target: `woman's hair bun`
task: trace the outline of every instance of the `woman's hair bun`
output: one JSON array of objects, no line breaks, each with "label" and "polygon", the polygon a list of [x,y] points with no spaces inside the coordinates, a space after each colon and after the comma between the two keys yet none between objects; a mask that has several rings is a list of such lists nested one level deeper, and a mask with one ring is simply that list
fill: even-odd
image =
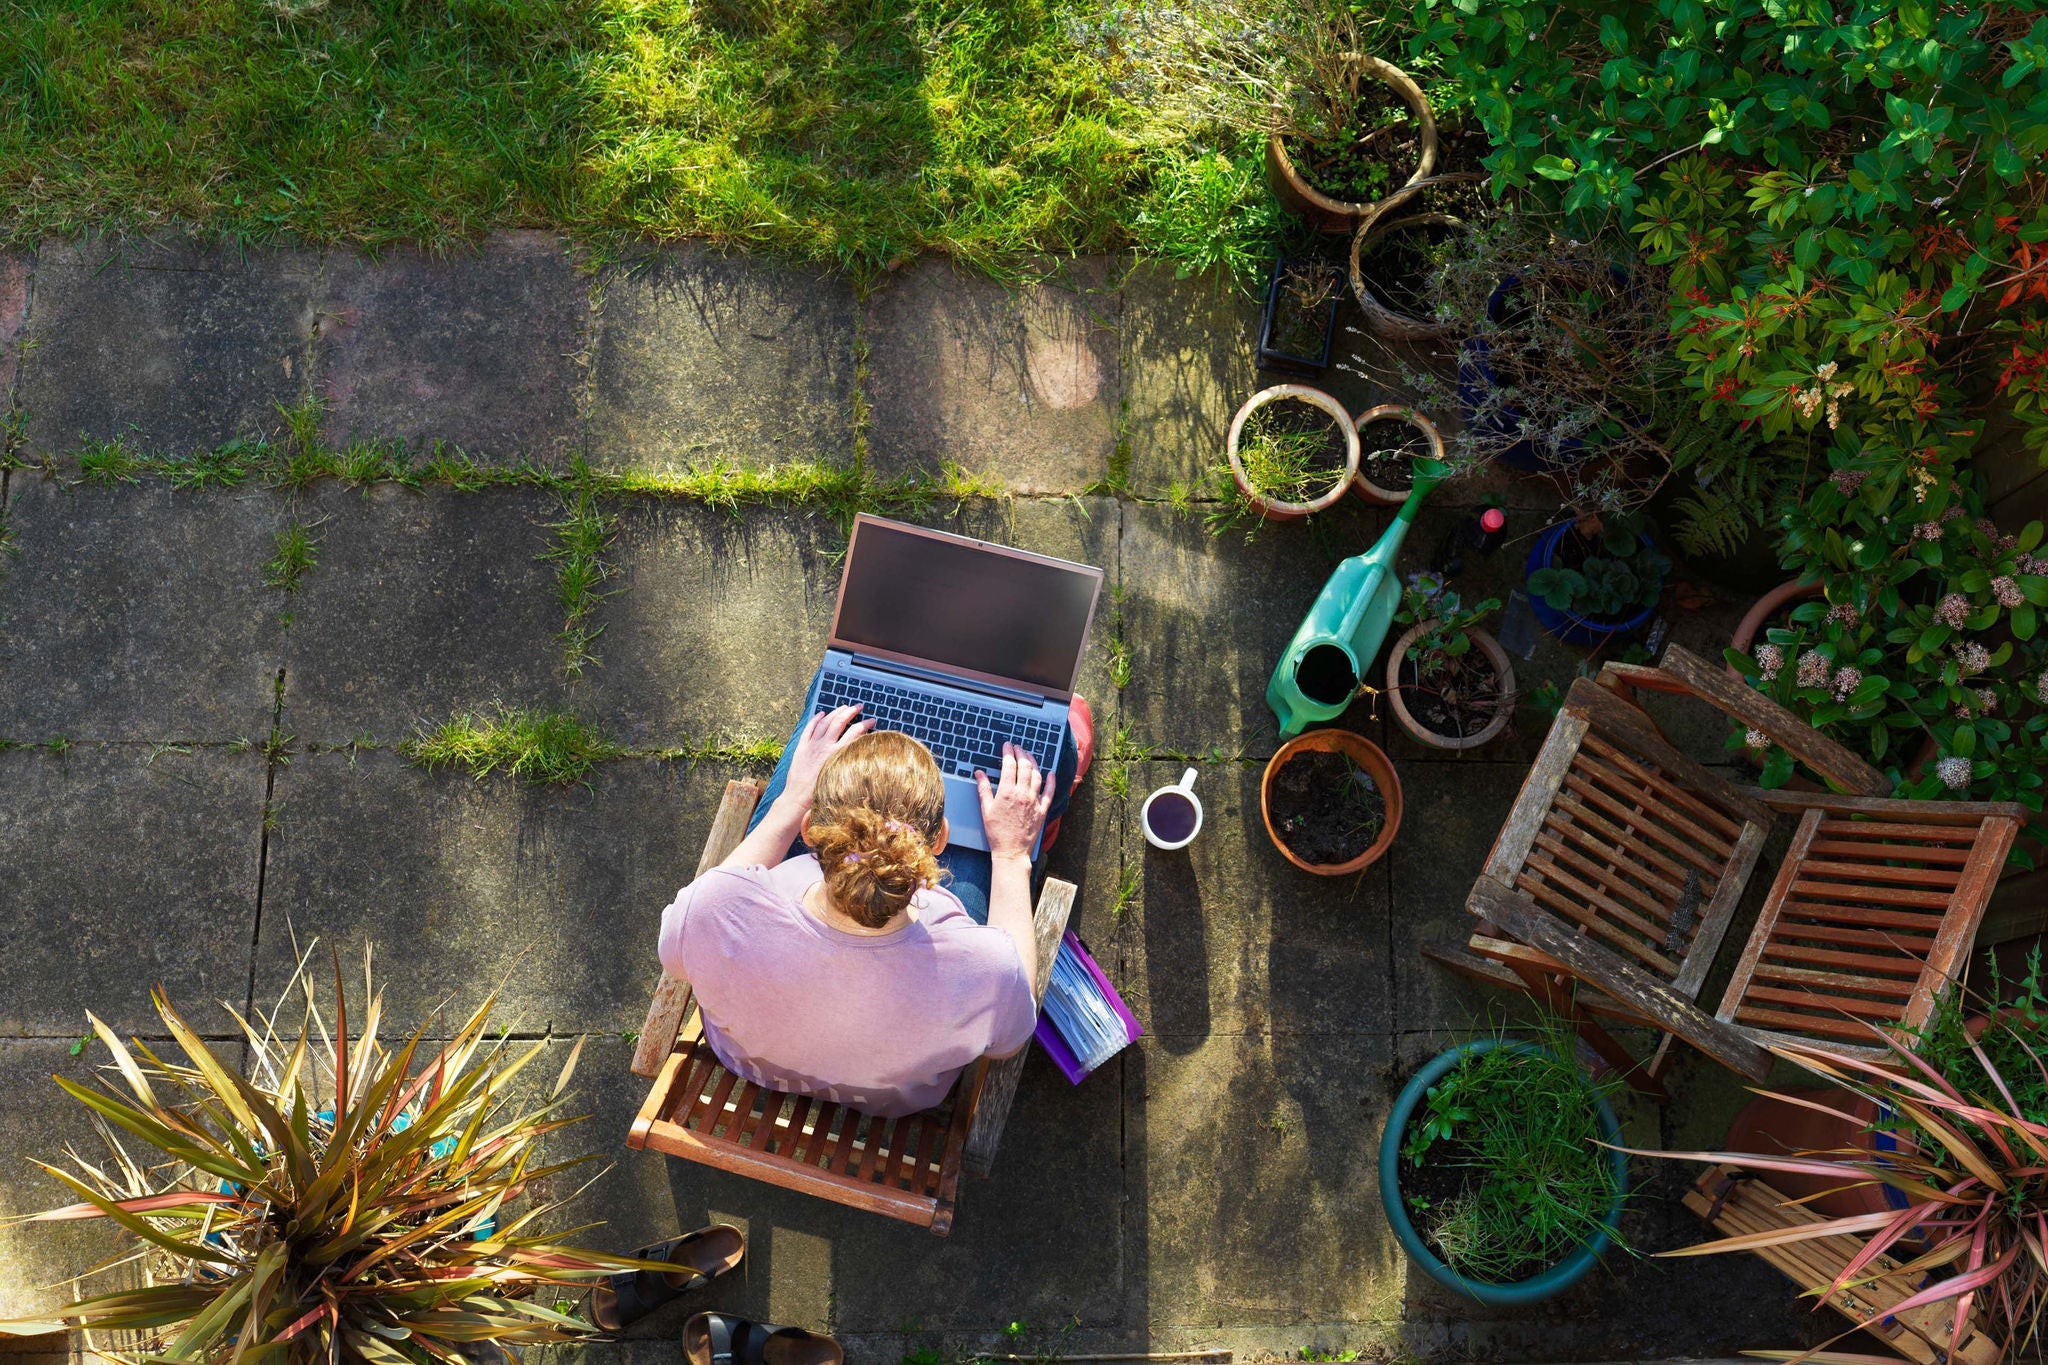
[{"label": "woman's hair bun", "polygon": [[902,910],[920,889],[937,884],[942,874],[932,850],[944,819],[944,784],[936,763],[924,745],[900,732],[875,730],[836,750],[822,767],[804,839],[817,854],[833,906],[867,928],[880,928]]}]

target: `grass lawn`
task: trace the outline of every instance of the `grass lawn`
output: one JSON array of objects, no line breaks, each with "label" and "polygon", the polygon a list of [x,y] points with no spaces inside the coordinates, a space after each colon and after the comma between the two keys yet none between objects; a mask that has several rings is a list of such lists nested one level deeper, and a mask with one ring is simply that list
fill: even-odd
[{"label": "grass lawn", "polygon": [[919,250],[938,249],[989,267],[1027,251],[1107,249],[1134,243],[1203,264],[1220,250],[1256,252],[1276,220],[1258,172],[1255,142],[1217,149],[1141,140],[1091,60],[1067,41],[1059,9],[1043,0],[416,0],[0,0],[0,235],[22,244],[53,234],[180,222],[246,240],[281,235],[358,245],[466,240],[496,226],[558,226],[593,238],[615,232],[698,236],[871,270]]}]

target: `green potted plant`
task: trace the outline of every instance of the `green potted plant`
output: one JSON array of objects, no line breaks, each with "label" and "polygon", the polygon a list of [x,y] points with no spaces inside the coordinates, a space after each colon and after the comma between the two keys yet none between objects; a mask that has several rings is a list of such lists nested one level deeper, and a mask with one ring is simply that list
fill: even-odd
[{"label": "green potted plant", "polygon": [[1521,1306],[1548,1298],[1576,1284],[1619,1239],[1619,1222],[1627,1200],[1628,1178],[1618,1122],[1607,1099],[1618,1083],[1591,1081],[1576,1062],[1575,1036],[1569,1027],[1551,1019],[1540,1042],[1484,1038],[1446,1051],[1411,1076],[1394,1103],[1380,1144],[1379,1173],[1382,1202],[1397,1239],[1417,1266],[1439,1284],[1491,1307]]},{"label": "green potted plant", "polygon": [[489,1036],[489,998],[442,1043],[420,1031],[393,1048],[377,1036],[382,997],[372,996],[360,1022],[346,1010],[337,970],[334,1018],[320,1018],[310,991],[295,1031],[281,1017],[259,1018],[226,1056],[195,1032],[162,995],[155,1002],[167,1035],[182,1056],[121,1039],[96,1017],[92,1026],[113,1060],[98,1087],[59,1077],[56,1083],[95,1115],[113,1148],[113,1159],[44,1167],[81,1201],[37,1215],[30,1222],[108,1218],[124,1232],[142,1282],[54,1307],[43,1320],[0,1324],[3,1333],[29,1336],[68,1328],[140,1337],[139,1359],[351,1361],[430,1365],[509,1346],[579,1341],[598,1329],[556,1301],[621,1271],[691,1269],[560,1244],[546,1227],[549,1205],[518,1211],[553,1176],[591,1158],[549,1163],[540,1140],[578,1120],[564,1112],[580,1041],[538,1103],[520,1104],[525,1070],[552,1045]]},{"label": "green potted plant", "polygon": [[1444,750],[1476,748],[1501,733],[1512,713],[1516,683],[1510,661],[1498,642],[1478,624],[1501,607],[1494,597],[1466,606],[1459,594],[1431,575],[1420,574],[1405,588],[1394,621],[1406,628],[1387,655],[1386,692],[1397,723],[1418,742]]},{"label": "green potted plant", "polygon": [[1535,617],[1546,629],[1568,644],[1595,646],[1647,626],[1660,601],[1670,565],[1635,519],[1618,515],[1585,523],[1562,522],[1543,532],[1532,546],[1526,564],[1528,588]]},{"label": "green potted plant", "polygon": [[1345,408],[1321,389],[1285,383],[1256,392],[1236,413],[1227,434],[1225,473],[1228,479],[1219,507],[1209,515],[1211,530],[1221,531],[1235,524],[1248,511],[1271,521],[1295,521],[1334,505],[1350,489],[1361,458],[1358,432]]}]

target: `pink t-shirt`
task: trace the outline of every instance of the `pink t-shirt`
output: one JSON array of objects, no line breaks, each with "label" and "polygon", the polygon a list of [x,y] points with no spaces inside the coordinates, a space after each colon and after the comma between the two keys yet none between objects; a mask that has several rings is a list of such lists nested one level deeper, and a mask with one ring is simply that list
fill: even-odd
[{"label": "pink t-shirt", "polygon": [[890,935],[866,936],[832,928],[803,908],[802,897],[823,876],[815,856],[804,855],[775,867],[714,868],[683,889],[663,913],[659,949],[665,971],[691,981],[702,1016],[706,1039],[728,1070],[771,1089],[817,1096],[885,1117],[914,1113],[940,1103],[965,1065],[986,1053],[1009,1053],[1029,1041],[1037,1019],[1030,983],[1009,935],[976,923],[951,893],[940,889],[917,893],[912,923]]}]

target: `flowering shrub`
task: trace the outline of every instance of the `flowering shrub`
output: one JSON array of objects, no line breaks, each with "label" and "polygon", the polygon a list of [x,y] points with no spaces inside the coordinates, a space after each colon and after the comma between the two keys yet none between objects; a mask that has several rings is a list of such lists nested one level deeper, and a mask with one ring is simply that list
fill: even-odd
[{"label": "flowering shrub", "polygon": [[1965,392],[2003,394],[2028,428],[2030,442],[2048,454],[2048,178],[2048,17],[2022,0],[1868,3],[1809,0],[1597,0],[1561,7],[1544,0],[1420,0],[1427,23],[1417,40],[1467,92],[1495,147],[1486,162],[1498,190],[1520,186],[1563,213],[1581,233],[1617,223],[1636,233],[1652,263],[1670,267],[1672,329],[1703,407],[1752,417],[1769,436],[1859,428],[1869,442],[1900,451],[1943,440],[1970,426]]},{"label": "flowering shrub", "polygon": [[[2048,602],[2048,561],[2041,522],[2007,535],[1983,517],[1972,477],[1949,462],[1911,457],[1887,462],[1838,452],[1839,467],[1784,513],[1786,563],[1823,588],[1821,599],[1800,604],[1747,654],[1729,650],[1728,659],[1751,683],[1821,730],[1887,768],[1903,796],[2017,800],[2040,811],[2048,747],[2048,642],[2040,611]],[[1755,731],[1730,742],[1764,754],[1764,786],[1779,786],[1792,775],[1792,757]]]}]

